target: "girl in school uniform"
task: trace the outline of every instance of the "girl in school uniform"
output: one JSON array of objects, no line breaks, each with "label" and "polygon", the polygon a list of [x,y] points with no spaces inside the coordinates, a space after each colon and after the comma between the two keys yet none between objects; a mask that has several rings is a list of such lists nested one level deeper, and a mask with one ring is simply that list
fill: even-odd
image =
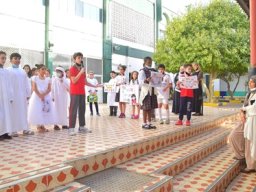
[{"label": "girl in school uniform", "polygon": [[54,118],[53,105],[51,96],[50,91],[51,93],[51,80],[50,78],[45,76],[47,68],[42,64],[38,64],[40,65],[37,65],[38,72],[38,76],[34,76],[32,79],[32,88],[33,92],[29,103],[28,114],[28,120],[31,125],[36,125],[39,132],[48,132],[48,129],[45,128],[45,125],[53,125],[54,123]]},{"label": "girl in school uniform", "polygon": [[[131,101],[132,107],[132,113],[131,118],[134,119],[139,119],[140,110],[140,106],[138,102],[135,101],[138,101],[138,98],[134,98],[137,96],[133,95],[132,96],[132,103]],[[131,74],[130,86],[131,85],[139,85],[138,76],[139,73],[137,71],[133,71]],[[136,113],[136,108],[137,110],[137,116]]]},{"label": "girl in school uniform", "polygon": [[120,86],[123,85],[127,84],[128,80],[125,75],[126,68],[127,67],[123,65],[119,65],[118,70],[119,68],[119,74],[116,78],[117,91],[115,101],[118,102],[119,102],[120,114],[119,118],[125,118],[126,104],[125,102],[120,102]]}]

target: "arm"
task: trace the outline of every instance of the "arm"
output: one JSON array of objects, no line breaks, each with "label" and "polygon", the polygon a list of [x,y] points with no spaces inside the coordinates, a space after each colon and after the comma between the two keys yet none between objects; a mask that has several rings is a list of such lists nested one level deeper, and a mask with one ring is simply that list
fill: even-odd
[{"label": "arm", "polygon": [[146,79],[146,76],[143,70],[142,69],[139,73],[138,79],[139,83],[139,85],[142,85],[146,83],[149,83],[150,79],[151,78]]},{"label": "arm", "polygon": [[85,69],[83,67],[76,76],[72,76],[73,70],[70,70],[70,75],[71,75],[70,79],[73,84],[76,84],[81,76],[85,73]]},{"label": "arm", "polygon": [[88,82],[86,78],[85,81],[85,85],[91,87],[96,88],[100,86],[98,85],[94,85]]},{"label": "arm", "polygon": [[44,100],[44,96],[38,91],[36,84],[33,80],[32,82],[32,89],[41,100]]},{"label": "arm", "polygon": [[44,97],[50,93],[51,91],[51,82],[49,81],[48,87],[45,93],[42,94]]}]

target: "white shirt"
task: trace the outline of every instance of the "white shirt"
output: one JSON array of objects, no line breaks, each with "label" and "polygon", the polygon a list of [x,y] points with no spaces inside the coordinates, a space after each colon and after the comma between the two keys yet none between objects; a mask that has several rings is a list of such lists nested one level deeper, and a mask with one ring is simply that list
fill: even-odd
[{"label": "white shirt", "polygon": [[169,97],[170,89],[169,87],[165,92],[164,90],[168,85],[172,83],[172,82],[171,78],[169,74],[164,74],[164,76],[162,82],[161,87],[159,87],[157,88],[159,96],[168,97]]},{"label": "white shirt", "polygon": [[[91,78],[87,78],[87,82],[95,86],[99,84],[96,78],[90,79]],[[97,92],[97,88],[93,87],[87,86],[87,89],[88,93],[93,93]]]}]

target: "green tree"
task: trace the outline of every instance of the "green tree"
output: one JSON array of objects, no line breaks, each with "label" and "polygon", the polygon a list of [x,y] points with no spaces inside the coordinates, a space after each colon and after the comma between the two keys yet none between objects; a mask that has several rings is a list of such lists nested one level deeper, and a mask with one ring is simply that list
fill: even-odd
[{"label": "green tree", "polygon": [[213,95],[213,79],[220,78],[229,83],[233,79],[238,79],[247,72],[247,67],[249,63],[249,22],[247,16],[245,15],[237,4],[228,0],[213,0],[209,5],[205,6],[189,7],[185,15],[174,18],[168,25],[166,31],[165,38],[158,41],[154,58],[157,63],[164,63],[169,71],[176,72],[181,64],[196,62],[201,64],[203,71],[210,74],[210,81],[211,82],[210,91],[211,99]]}]

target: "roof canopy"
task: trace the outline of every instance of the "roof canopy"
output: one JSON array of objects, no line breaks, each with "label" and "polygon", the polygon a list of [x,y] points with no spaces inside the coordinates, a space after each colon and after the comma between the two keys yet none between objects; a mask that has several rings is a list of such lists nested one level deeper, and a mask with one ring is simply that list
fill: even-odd
[{"label": "roof canopy", "polygon": [[241,7],[249,17],[250,14],[249,3],[249,0],[237,0],[237,1]]}]

